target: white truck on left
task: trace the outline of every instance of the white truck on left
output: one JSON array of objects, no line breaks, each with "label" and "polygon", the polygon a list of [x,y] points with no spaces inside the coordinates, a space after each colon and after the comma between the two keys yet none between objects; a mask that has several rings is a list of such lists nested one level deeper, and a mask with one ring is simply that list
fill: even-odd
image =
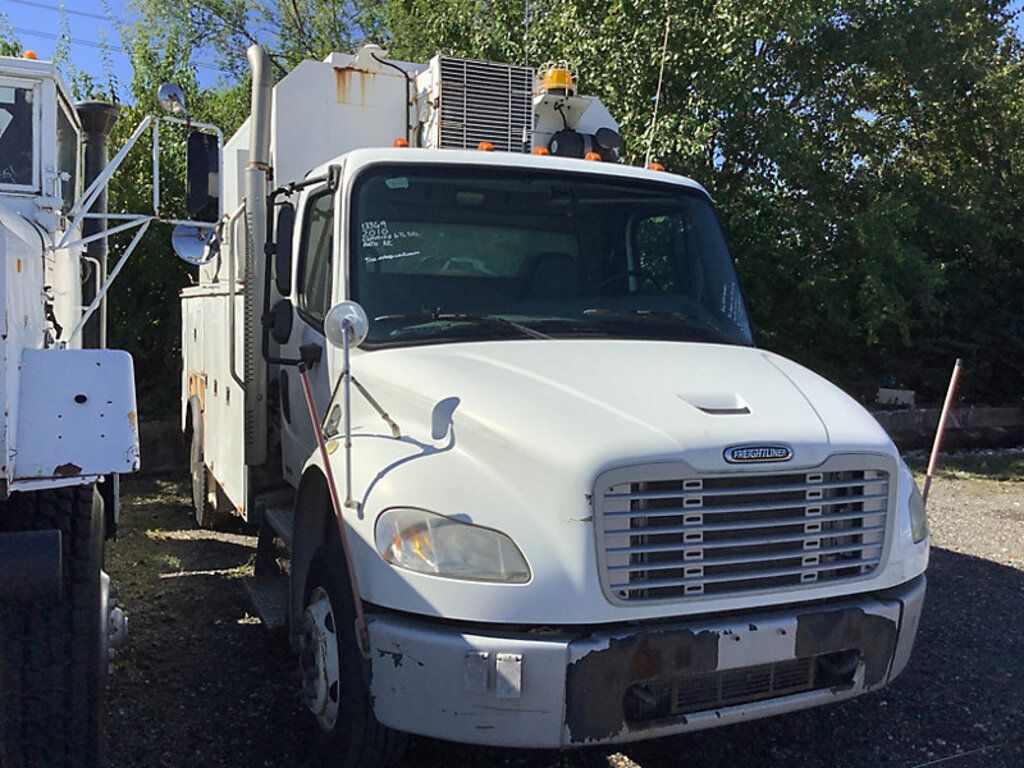
[{"label": "white truck on left", "polygon": [[[106,348],[105,296],[111,284],[151,223],[172,220],[159,214],[159,126],[163,120],[182,121],[182,117],[145,118],[128,141],[107,164],[107,140],[117,118],[117,107],[97,102],[74,104],[56,66],[27,53],[24,58],[0,57],[0,551],[0,768],[85,767],[99,765],[102,684],[111,652],[127,631],[123,612],[115,606],[104,564],[104,541],[115,533],[118,514],[117,475],[137,471],[140,461],[133,363],[128,352]],[[154,139],[153,212],[142,214],[107,214],[106,183],[134,144],[149,131]],[[129,241],[107,273],[107,236],[123,232]],[[160,95],[169,106],[181,107],[181,93],[174,87]]]}]

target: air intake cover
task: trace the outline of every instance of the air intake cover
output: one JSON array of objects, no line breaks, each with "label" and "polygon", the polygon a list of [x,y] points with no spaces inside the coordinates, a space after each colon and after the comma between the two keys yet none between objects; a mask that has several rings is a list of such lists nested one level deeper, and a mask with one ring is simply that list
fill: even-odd
[{"label": "air intake cover", "polygon": [[476,149],[481,142],[491,142],[495,150],[528,153],[532,150],[534,69],[527,67],[520,67],[504,64],[437,56],[430,62],[430,104],[432,111],[428,124],[427,146],[442,148]]}]

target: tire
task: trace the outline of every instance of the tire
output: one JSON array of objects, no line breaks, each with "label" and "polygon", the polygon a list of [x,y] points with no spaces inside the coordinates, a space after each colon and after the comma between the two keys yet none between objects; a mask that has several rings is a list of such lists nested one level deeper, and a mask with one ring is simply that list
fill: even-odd
[{"label": "tire", "polygon": [[[384,768],[397,764],[405,749],[407,738],[405,734],[382,725],[375,719],[369,684],[370,672],[369,662],[364,660],[358,648],[355,626],[355,609],[344,564],[344,556],[339,542],[333,541],[320,547],[312,559],[306,582],[304,604],[308,609],[313,595],[326,596],[330,604],[340,675],[337,698],[338,710],[334,727],[327,728],[314,716],[313,726],[317,732],[317,740],[324,765],[340,768]],[[300,647],[300,678],[308,670],[309,652],[308,635],[304,634]]]},{"label": "tire", "polygon": [[195,524],[202,529],[213,529],[223,522],[223,518],[210,501],[211,487],[214,482],[205,463],[201,417],[194,415],[192,427],[190,431],[190,468],[192,495],[192,514]]},{"label": "tire", "polygon": [[60,530],[62,535],[62,595],[56,599],[0,611],[0,767],[5,768],[49,768],[56,765],[71,768],[94,768],[101,763],[100,726],[103,686],[108,664],[105,652],[106,617],[101,616],[101,571],[103,564],[104,532],[103,502],[93,486],[81,486],[13,494],[0,508],[0,524],[7,530]]}]

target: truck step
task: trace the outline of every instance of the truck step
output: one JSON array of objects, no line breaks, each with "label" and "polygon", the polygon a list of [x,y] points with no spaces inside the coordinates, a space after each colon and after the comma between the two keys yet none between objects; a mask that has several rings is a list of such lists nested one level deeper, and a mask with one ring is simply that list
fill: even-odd
[{"label": "truck step", "polygon": [[257,615],[268,630],[273,630],[283,628],[287,625],[288,613],[288,580],[286,576],[276,577],[252,577],[243,579],[243,584],[253,604]]},{"label": "truck step", "polygon": [[271,528],[282,540],[290,552],[292,545],[294,511],[292,505],[288,504],[287,506],[281,506],[269,507],[264,510],[264,520]]}]

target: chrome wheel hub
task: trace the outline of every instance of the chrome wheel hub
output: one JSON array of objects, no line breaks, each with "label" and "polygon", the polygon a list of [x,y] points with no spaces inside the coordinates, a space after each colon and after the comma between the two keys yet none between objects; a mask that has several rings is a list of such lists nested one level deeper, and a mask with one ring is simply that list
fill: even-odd
[{"label": "chrome wheel hub", "polygon": [[334,728],[338,716],[340,688],[340,669],[335,619],[330,600],[325,590],[319,587],[313,591],[304,614],[299,649],[300,683],[300,702],[313,713],[322,729],[328,732]]},{"label": "chrome wheel hub", "polygon": [[100,574],[100,658],[101,662],[108,671],[112,671],[112,664],[117,652],[123,645],[127,636],[128,620],[124,611],[117,603],[115,598],[116,592],[107,573],[101,569]]}]

